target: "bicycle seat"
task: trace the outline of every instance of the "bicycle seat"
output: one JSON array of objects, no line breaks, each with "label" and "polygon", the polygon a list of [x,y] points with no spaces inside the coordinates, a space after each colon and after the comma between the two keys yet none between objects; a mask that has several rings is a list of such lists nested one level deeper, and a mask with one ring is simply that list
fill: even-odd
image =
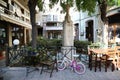
[{"label": "bicycle seat", "polygon": [[74,54],[73,57],[79,57],[79,55],[78,54]]}]

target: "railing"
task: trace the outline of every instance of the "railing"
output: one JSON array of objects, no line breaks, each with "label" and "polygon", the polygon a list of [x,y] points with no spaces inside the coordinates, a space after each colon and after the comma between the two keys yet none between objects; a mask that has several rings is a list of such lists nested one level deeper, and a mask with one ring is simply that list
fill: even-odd
[{"label": "railing", "polygon": [[23,17],[21,15],[21,17],[17,15],[17,13],[13,11],[7,9],[0,6],[0,18],[3,19],[4,19],[5,16],[7,19],[15,20],[13,21],[20,22],[22,24],[24,24],[30,26],[30,22],[23,21],[25,20],[21,18]]},{"label": "railing", "polygon": [[72,46],[63,46],[65,47],[61,47],[61,52],[57,54],[58,61],[60,59],[64,59],[62,58],[66,57],[72,60],[74,59],[73,56],[75,53],[76,55],[76,48]]},{"label": "railing", "polygon": [[18,19],[23,21],[24,20],[20,19],[19,15],[18,17],[16,13],[12,11],[2,7],[0,7],[1,8],[0,13],[3,14],[4,14],[13,18]]},{"label": "railing", "polygon": [[[31,54],[29,51],[30,51],[28,47],[26,46],[22,46],[24,47],[17,47],[19,48],[13,47],[8,47],[6,50],[6,62],[7,60],[6,65],[9,66],[27,66],[25,64],[26,60],[28,63],[28,59],[27,61],[28,58],[24,58],[28,56],[28,57],[32,57],[30,56],[33,55],[34,57],[33,53]],[[64,56],[71,58],[69,59],[73,59],[72,55],[75,54],[76,54],[76,48],[72,46],[68,46],[60,48],[62,47],[60,46],[61,47],[56,46],[58,47],[52,46],[48,46],[50,47],[41,47],[37,48],[36,60],[37,58],[38,61],[42,61],[40,60],[45,58],[40,56],[47,52],[47,54],[54,55],[55,55],[57,59],[61,59],[61,57],[64,58],[62,57],[66,57]],[[37,64],[32,60],[33,61],[30,60],[30,66],[32,62],[32,64]],[[29,63],[27,64],[28,66],[29,64]],[[60,56],[59,54],[60,52]]]},{"label": "railing", "polygon": [[6,64],[8,66],[15,66],[17,64],[18,65],[22,65],[23,62],[22,61],[23,56],[27,53],[26,52],[25,47],[18,48],[12,47],[8,47],[6,50],[6,58],[7,56],[6,61],[7,61]]},{"label": "railing", "polygon": [[61,26],[45,26],[45,28],[43,29],[48,30],[63,30],[63,27]]},{"label": "railing", "polygon": [[[9,66],[22,66],[31,65],[35,65],[37,63],[38,60],[39,62],[41,58],[42,58],[44,57],[38,58],[43,54],[44,54],[44,50],[45,52],[52,51],[53,52],[54,50],[54,53],[52,53],[53,55],[56,51],[56,47],[45,47],[45,50],[44,48],[42,49],[43,48],[38,49],[40,48],[36,49],[38,51],[35,52],[28,48],[30,47],[27,46],[24,46],[20,47],[8,47],[6,50],[6,65]],[[33,57],[36,57],[37,60],[36,62],[36,60],[30,59]]]}]

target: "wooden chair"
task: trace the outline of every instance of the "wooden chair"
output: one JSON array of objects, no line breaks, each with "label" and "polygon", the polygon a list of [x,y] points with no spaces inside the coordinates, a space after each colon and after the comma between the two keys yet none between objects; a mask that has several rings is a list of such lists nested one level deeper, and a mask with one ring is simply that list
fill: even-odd
[{"label": "wooden chair", "polygon": [[[83,63],[88,64],[88,54],[87,47],[84,47],[80,46],[82,47],[76,48],[76,53],[80,54],[79,55],[79,57],[80,61],[85,62]],[[82,55],[83,55],[83,56],[82,57]]]},{"label": "wooden chair", "polygon": [[111,70],[114,71],[116,67],[116,49],[114,48],[108,48],[107,55],[106,53],[107,58],[106,56],[105,68],[105,72],[107,72],[107,68],[111,65]]},{"label": "wooden chair", "polygon": [[93,66],[96,73],[98,67],[100,72],[101,70],[101,55],[100,54],[96,54],[91,51],[89,51],[90,47],[91,49],[100,48],[96,46],[95,47],[93,46],[88,46],[88,50],[89,58],[89,66],[90,70],[92,70]]},{"label": "wooden chair", "polygon": [[91,71],[94,66],[94,70],[96,73],[98,67],[100,72],[101,70],[101,61],[102,63],[101,59],[101,55],[96,54],[92,52],[91,53],[89,59],[90,57],[89,67]]},{"label": "wooden chair", "polygon": [[57,62],[56,55],[56,51],[48,49],[45,50],[41,52],[44,52],[39,54],[43,55],[41,57],[41,58],[45,58],[41,60],[40,63],[42,68],[40,74],[44,73],[43,72],[43,71],[46,72],[50,73],[50,77],[52,77],[53,70],[56,69],[57,72]]},{"label": "wooden chair", "polygon": [[117,60],[116,67],[117,65],[117,70],[120,69],[120,46],[116,46],[116,52]]}]

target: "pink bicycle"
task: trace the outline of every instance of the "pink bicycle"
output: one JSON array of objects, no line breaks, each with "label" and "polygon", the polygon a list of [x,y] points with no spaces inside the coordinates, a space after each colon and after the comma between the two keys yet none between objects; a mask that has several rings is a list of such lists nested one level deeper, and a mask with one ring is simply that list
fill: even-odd
[{"label": "pink bicycle", "polygon": [[[70,66],[71,69],[78,74],[84,74],[86,70],[86,69],[85,65],[80,61],[78,63],[76,59],[72,60],[68,59],[66,56],[62,59],[64,60],[58,60],[57,62],[57,66],[58,70],[64,70],[64,69],[68,67],[66,66]],[[73,55],[74,58],[78,57],[80,55]]]}]

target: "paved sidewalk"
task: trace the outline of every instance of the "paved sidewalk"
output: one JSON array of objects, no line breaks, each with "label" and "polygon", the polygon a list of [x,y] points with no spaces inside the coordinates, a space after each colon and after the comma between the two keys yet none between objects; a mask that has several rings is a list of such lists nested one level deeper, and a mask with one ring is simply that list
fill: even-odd
[{"label": "paved sidewalk", "polygon": [[0,62],[0,68],[2,68],[3,72],[3,74],[0,74],[0,76],[2,76],[5,78],[2,80],[120,80],[120,70],[117,71],[116,69],[113,73],[110,68],[109,70],[108,68],[108,72],[105,72],[103,67],[101,73],[100,71],[94,72],[94,70],[90,71],[87,67],[86,73],[82,75],[79,75],[69,69],[64,69],[66,70],[56,72],[56,70],[54,70],[53,75],[50,79],[50,74],[45,72],[42,73],[44,74],[40,74],[40,72],[41,68],[39,71],[34,71],[28,74],[27,78],[26,75],[26,68],[24,67],[5,67],[5,65],[4,60]]},{"label": "paved sidewalk", "polygon": [[3,60],[0,60],[0,67],[5,67],[5,59],[1,59]]},{"label": "paved sidewalk", "polygon": [[29,73],[29,74],[26,78],[26,68],[16,67],[18,68],[15,67],[11,68],[6,68],[2,70],[7,71],[2,75],[4,76],[4,80],[120,80],[120,71],[117,71],[111,72],[111,70],[107,71],[109,72],[104,72],[104,68],[103,71],[99,72],[101,71],[93,72],[95,71],[89,71],[91,70],[87,69],[85,74],[81,75],[79,75],[69,69],[68,69],[61,71],[56,72],[56,70],[54,70],[53,75],[50,79],[50,77],[49,73],[43,72],[43,74],[40,74],[40,71],[36,71]]}]

